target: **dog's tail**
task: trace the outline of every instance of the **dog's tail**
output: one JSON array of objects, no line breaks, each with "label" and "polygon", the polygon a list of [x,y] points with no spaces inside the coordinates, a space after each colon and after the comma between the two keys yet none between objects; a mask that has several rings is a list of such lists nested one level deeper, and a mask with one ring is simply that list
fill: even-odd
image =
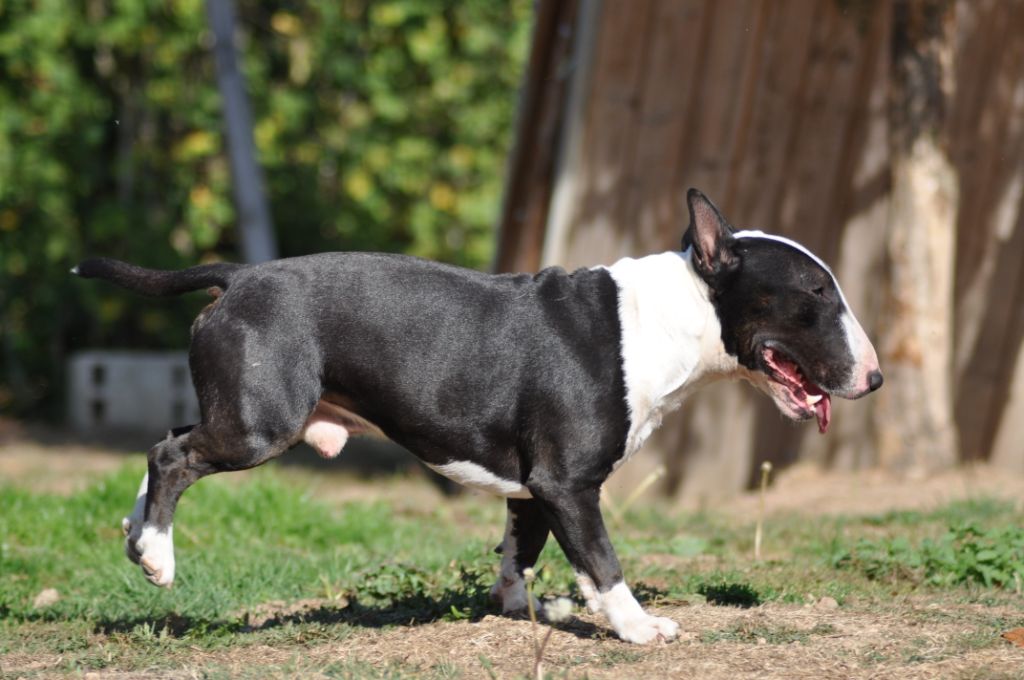
[{"label": "dog's tail", "polygon": [[235,273],[247,265],[228,263],[218,263],[201,265],[177,271],[168,271],[149,269],[113,259],[103,258],[91,258],[83,261],[70,271],[83,278],[96,278],[106,280],[129,290],[148,296],[171,296],[210,287],[226,289]]}]

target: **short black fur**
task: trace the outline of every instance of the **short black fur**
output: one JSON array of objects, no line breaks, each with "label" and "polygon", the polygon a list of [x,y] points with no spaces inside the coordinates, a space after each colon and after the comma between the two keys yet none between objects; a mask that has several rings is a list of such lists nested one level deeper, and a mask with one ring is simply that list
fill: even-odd
[{"label": "short black fur", "polygon": [[844,310],[841,295],[831,274],[806,254],[778,240],[754,237],[735,238],[735,231],[710,200],[699,191],[690,188],[688,199],[691,223],[683,239],[684,248],[693,248],[695,269],[709,286],[711,300],[721,325],[721,336],[726,350],[748,369],[771,374],[764,358],[765,349],[776,349],[797,364],[808,379],[827,391],[836,391],[849,382],[854,361],[849,355],[841,317]]},{"label": "short black fur", "polygon": [[622,368],[617,285],[606,270],[546,269],[535,275],[490,275],[404,256],[360,253],[328,253],[249,266],[195,268],[181,272],[156,272],[109,260],[83,262],[78,272],[152,295],[217,285],[223,291],[194,323],[190,362],[203,422],[158,444],[150,453],[150,486],[145,515],[168,527],[180,493],[203,474],[257,466],[297,443],[304,424],[319,400],[326,397],[369,421],[428,463],[473,462],[500,478],[522,482],[535,499],[524,503],[544,515],[524,560],[538,552],[549,524],[576,569],[593,574],[598,586],[608,589],[622,576],[600,517],[597,491],[623,453],[629,422]]}]

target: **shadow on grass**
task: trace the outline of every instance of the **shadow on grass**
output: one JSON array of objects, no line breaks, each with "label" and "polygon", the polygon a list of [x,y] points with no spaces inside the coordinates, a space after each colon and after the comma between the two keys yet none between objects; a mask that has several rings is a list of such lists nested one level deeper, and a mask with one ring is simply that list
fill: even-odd
[{"label": "shadow on grass", "polygon": [[697,589],[698,594],[705,596],[707,603],[714,605],[747,608],[758,606],[762,603],[762,597],[752,586],[743,583],[720,582],[722,583],[708,583],[700,585]]},{"label": "shadow on grass", "polygon": [[[500,609],[486,593],[473,593],[452,589],[435,598],[424,594],[413,594],[382,603],[364,604],[357,599],[308,603],[298,607],[281,604],[277,611],[257,605],[233,618],[194,617],[171,613],[155,617],[137,617],[97,620],[93,631],[104,634],[140,634],[181,638],[192,638],[230,634],[249,634],[288,626],[315,625],[344,625],[369,628],[392,626],[414,626],[443,621],[460,621],[477,622],[489,615],[500,615]],[[605,633],[599,626],[574,618],[556,627],[582,638],[593,638]]]}]

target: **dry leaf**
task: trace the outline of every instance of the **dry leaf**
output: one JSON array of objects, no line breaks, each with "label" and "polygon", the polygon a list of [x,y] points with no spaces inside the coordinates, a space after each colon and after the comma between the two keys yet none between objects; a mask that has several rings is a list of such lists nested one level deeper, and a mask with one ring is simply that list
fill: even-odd
[{"label": "dry leaf", "polygon": [[1005,632],[1000,636],[1016,646],[1024,648],[1024,627],[1020,628],[1016,628]]}]

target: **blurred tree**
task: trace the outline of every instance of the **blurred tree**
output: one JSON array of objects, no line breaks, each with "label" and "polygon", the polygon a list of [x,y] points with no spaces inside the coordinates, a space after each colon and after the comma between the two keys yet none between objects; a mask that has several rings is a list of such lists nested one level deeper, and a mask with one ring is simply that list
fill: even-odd
[{"label": "blurred tree", "polygon": [[[0,3],[0,410],[22,414],[56,413],[65,353],[77,347],[180,347],[186,344],[189,320],[204,300],[186,298],[154,304],[100,285],[83,285],[66,272],[83,255],[103,254],[168,269],[215,259],[237,259],[237,236],[208,25],[202,0],[143,3],[130,0],[6,0]],[[518,82],[528,43],[530,0],[504,2],[439,0],[343,0],[327,3],[238,0],[238,45],[253,107],[255,140],[283,256],[333,249],[397,250],[478,267],[489,262]]]},{"label": "blurred tree", "polygon": [[242,258],[246,263],[257,263],[275,259],[277,255],[264,185],[263,175],[257,162],[252,130],[252,117],[244,80],[239,70],[234,37],[236,32],[235,13],[233,0],[207,0],[206,5],[214,41],[214,50],[218,83],[223,105],[224,126],[232,171],[232,185],[234,190],[235,206],[239,214],[237,227]]},{"label": "blurred tree", "polygon": [[955,4],[950,0],[898,0],[892,4],[893,14],[890,101],[891,202],[887,249],[889,262],[880,357],[887,374],[887,389],[881,391],[876,412],[879,461],[888,468],[922,473],[948,467],[956,462],[958,449],[953,409],[953,290],[958,192],[956,170],[950,158],[947,118],[952,90]]}]

